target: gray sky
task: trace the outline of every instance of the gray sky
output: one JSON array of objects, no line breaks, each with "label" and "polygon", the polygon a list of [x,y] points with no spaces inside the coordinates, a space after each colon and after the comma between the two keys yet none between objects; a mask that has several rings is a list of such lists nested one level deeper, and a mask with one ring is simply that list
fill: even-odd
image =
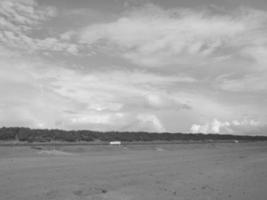
[{"label": "gray sky", "polygon": [[196,1],[188,0],[74,0],[0,0],[0,93],[0,126],[27,126],[33,128],[49,128],[133,131],[180,132],[227,133],[266,134],[267,108],[266,104],[267,90],[267,3],[263,0],[200,0]]}]

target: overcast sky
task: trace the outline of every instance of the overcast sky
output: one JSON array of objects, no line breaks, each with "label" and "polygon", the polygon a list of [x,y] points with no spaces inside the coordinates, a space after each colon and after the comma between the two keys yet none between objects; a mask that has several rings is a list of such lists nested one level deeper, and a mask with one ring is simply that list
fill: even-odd
[{"label": "overcast sky", "polygon": [[196,0],[82,0],[0,0],[0,126],[24,126],[34,128],[47,128],[133,131],[226,133],[267,135],[267,5],[266,0]]}]

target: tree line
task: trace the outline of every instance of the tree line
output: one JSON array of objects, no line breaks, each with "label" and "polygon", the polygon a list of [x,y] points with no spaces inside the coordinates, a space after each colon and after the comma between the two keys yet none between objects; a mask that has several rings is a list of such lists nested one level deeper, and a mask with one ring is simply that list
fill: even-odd
[{"label": "tree line", "polygon": [[162,133],[140,132],[117,132],[115,131],[105,132],[86,130],[69,130],[71,131],[56,129],[33,129],[21,127],[10,127],[8,128],[4,127],[0,129],[0,141],[10,141],[33,142],[48,142],[55,141],[74,142],[78,142],[82,141],[86,142],[101,141],[106,141],[104,142],[113,141],[135,142],[142,141],[174,141],[185,140],[189,141],[192,140],[197,141],[220,140],[227,140],[260,141],[267,140],[267,136],[259,136],[237,135],[208,134],[204,134],[200,133],[196,134],[184,133]]}]

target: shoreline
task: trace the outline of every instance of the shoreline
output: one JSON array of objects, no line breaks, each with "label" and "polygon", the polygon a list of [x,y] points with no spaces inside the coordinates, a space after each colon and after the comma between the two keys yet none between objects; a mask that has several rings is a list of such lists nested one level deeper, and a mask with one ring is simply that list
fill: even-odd
[{"label": "shoreline", "polygon": [[0,146],[102,146],[117,146],[138,145],[154,145],[175,144],[202,144],[231,143],[237,143],[235,144],[242,143],[267,143],[266,139],[262,141],[258,140],[207,140],[200,140],[202,141],[196,140],[178,140],[176,141],[151,141],[147,142],[143,141],[139,142],[123,142],[123,141],[119,144],[112,145],[109,141],[105,142],[54,142],[31,142],[33,143],[25,142],[18,142],[14,141],[4,142],[0,141]]}]

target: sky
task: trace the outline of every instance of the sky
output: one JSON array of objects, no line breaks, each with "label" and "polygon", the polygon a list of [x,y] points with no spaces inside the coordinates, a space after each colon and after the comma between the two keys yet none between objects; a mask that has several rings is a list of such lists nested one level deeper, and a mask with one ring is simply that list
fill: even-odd
[{"label": "sky", "polygon": [[263,0],[144,0],[0,0],[0,126],[18,126],[22,127],[75,130],[82,129],[105,131],[139,131],[162,132],[209,133],[267,135],[267,2]]}]

